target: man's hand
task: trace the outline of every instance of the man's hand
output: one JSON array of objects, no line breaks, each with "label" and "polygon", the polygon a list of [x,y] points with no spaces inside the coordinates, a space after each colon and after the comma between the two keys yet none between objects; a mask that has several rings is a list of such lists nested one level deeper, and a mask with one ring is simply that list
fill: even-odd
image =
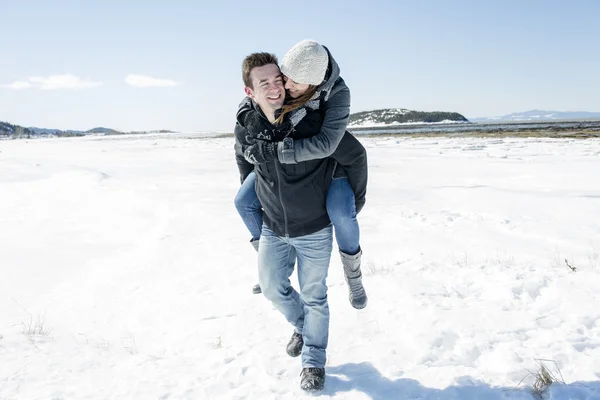
[{"label": "man's hand", "polygon": [[250,146],[246,148],[244,152],[244,156],[247,161],[254,164],[262,164],[273,160],[277,158],[277,142],[270,142],[259,140],[254,140]]}]

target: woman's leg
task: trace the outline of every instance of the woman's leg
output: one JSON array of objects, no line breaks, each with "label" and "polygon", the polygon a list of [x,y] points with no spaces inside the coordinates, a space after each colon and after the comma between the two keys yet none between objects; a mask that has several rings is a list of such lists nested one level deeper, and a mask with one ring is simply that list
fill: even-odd
[{"label": "woman's leg", "polygon": [[256,174],[252,171],[247,177],[238,191],[234,201],[236,208],[252,237],[252,241],[257,241],[260,237],[263,220],[263,214],[262,207],[255,191]]},{"label": "woman's leg", "polygon": [[356,216],[355,197],[347,178],[333,179],[328,190],[326,203],[328,214],[333,225],[336,239],[340,251],[349,255],[354,255],[358,253],[360,249],[360,230]]},{"label": "woman's leg", "polygon": [[349,299],[352,306],[357,309],[361,309],[366,307],[368,299],[362,283],[361,262],[362,251],[360,247],[360,231],[356,215],[355,197],[347,178],[333,179],[328,191],[326,203],[328,213],[334,229],[344,270],[345,279],[348,285],[349,291]]}]

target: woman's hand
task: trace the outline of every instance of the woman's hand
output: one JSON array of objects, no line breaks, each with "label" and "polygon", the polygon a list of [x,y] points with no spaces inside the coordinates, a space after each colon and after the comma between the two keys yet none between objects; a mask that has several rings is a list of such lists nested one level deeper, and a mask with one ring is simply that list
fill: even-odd
[{"label": "woman's hand", "polygon": [[263,164],[271,161],[277,158],[277,142],[270,142],[247,137],[247,141],[249,139],[250,146],[248,146],[244,152],[244,156],[247,161],[253,164]]}]

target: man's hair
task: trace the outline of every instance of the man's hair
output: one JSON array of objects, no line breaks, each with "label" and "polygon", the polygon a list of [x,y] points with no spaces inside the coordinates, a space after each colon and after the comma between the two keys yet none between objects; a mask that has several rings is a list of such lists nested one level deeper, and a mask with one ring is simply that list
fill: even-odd
[{"label": "man's hair", "polygon": [[252,81],[250,76],[252,69],[270,64],[274,64],[278,66],[278,61],[277,57],[273,54],[265,52],[261,52],[257,53],[253,53],[247,56],[244,60],[242,66],[242,76],[244,85],[254,90],[253,86]]}]

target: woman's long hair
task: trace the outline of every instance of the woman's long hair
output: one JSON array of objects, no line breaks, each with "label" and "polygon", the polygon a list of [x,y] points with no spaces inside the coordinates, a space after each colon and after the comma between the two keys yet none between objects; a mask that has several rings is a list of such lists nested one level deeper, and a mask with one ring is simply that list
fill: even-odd
[{"label": "woman's long hair", "polygon": [[292,101],[283,105],[281,113],[275,121],[275,124],[280,125],[282,124],[286,115],[297,108],[302,106],[309,101],[313,97],[316,92],[318,87],[314,85],[309,85],[307,91],[299,97],[292,100]]}]

